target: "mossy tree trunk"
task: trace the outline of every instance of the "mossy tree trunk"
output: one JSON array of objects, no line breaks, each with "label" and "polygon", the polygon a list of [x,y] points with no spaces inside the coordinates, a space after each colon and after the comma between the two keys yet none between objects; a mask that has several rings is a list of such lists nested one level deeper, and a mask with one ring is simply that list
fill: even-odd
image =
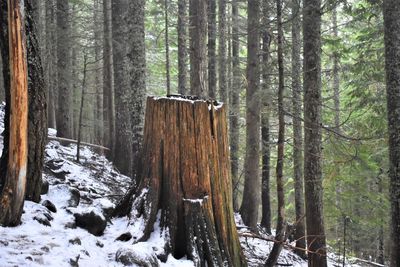
[{"label": "mossy tree trunk", "polygon": [[[165,253],[171,253],[178,258],[186,255],[195,262],[195,266],[247,266],[241,249],[233,215],[232,184],[229,175],[230,167],[225,106],[217,106],[208,101],[191,99],[163,98],[149,97],[147,101],[142,156],[141,182],[134,196],[129,198],[132,204],[129,204],[131,218],[137,218],[142,217],[146,226],[139,241],[143,241],[150,237],[159,210],[161,210],[161,227],[168,232],[169,240],[166,245]],[[117,209],[118,215],[123,215],[127,213],[122,211],[120,205]]]}]

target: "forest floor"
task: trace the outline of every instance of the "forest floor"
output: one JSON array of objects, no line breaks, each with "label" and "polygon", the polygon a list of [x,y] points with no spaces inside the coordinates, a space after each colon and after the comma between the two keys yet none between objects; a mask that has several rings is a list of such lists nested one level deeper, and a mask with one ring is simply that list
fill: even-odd
[{"label": "forest floor", "polygon": [[[120,174],[105,157],[94,152],[86,147],[82,147],[80,164],[75,160],[76,150],[76,145],[64,146],[55,141],[50,141],[46,148],[44,178],[49,184],[48,192],[42,195],[41,203],[25,202],[21,225],[13,228],[0,227],[0,267],[17,266],[122,266],[128,262],[130,257],[150,265],[140,264],[132,266],[194,266],[193,262],[185,258],[181,259],[174,259],[170,254],[166,263],[157,260],[156,255],[162,253],[165,242],[163,233],[156,223],[153,233],[148,241],[134,244],[133,240],[141,234],[143,227],[140,218],[132,222],[127,218],[107,219],[109,213],[113,208],[117,200],[129,188],[130,178]],[[272,242],[256,238],[241,236],[241,243],[250,266],[262,266],[272,246]],[[278,262],[287,266],[307,266],[307,263],[297,256],[290,250],[284,248]],[[128,232],[133,236],[129,241],[120,241],[115,239]],[[240,216],[236,215],[241,234],[246,233],[246,228],[241,226]],[[0,131],[2,131],[2,123],[4,114],[0,106]],[[92,220],[90,227],[85,226],[85,220]],[[328,266],[339,266],[331,259]],[[49,134],[55,134],[55,130],[50,130]],[[347,266],[360,266],[348,264]],[[153,260],[153,265],[148,264]],[[82,224],[79,228],[76,224]],[[116,259],[119,254],[119,260]]]}]

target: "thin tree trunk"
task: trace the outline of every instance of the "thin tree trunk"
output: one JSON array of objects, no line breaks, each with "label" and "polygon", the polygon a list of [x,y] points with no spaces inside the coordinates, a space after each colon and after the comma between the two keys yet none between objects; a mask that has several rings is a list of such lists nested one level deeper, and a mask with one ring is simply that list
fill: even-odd
[{"label": "thin tree trunk", "polygon": [[240,106],[241,77],[240,63],[239,56],[239,49],[240,45],[239,40],[239,27],[238,0],[233,0],[232,3],[232,70],[232,74],[233,78],[229,112],[230,112],[230,125],[229,129],[230,133],[230,149],[231,171],[233,187],[233,200],[234,210],[237,211],[239,210],[239,128]]},{"label": "thin tree trunk", "polygon": [[96,98],[94,110],[94,127],[95,133],[94,135],[95,139],[95,143],[104,144],[103,137],[103,131],[104,127],[103,122],[103,102],[102,69],[102,57],[101,59],[102,51],[102,28],[98,25],[102,25],[101,20],[101,7],[100,0],[94,0],[93,23],[94,38],[95,52],[95,63],[94,65],[96,69],[95,74],[95,94]]},{"label": "thin tree trunk", "polygon": [[259,189],[261,185],[259,176],[260,130],[260,100],[259,79],[260,75],[259,64],[259,13],[260,9],[259,0],[248,0],[248,21],[247,30],[248,28],[247,45],[248,52],[247,59],[247,70],[246,75],[247,79],[246,96],[246,146],[245,169],[245,180],[243,194],[243,199],[240,212],[244,223],[254,231],[258,230],[257,229],[258,211],[260,199],[260,194]]},{"label": "thin tree trunk", "polygon": [[69,5],[68,1],[61,0],[57,0],[57,55],[58,89],[57,129],[57,135],[60,137],[71,138],[73,135],[72,127],[71,96],[71,72],[70,37],[70,26]]},{"label": "thin tree trunk", "polygon": [[169,45],[169,26],[168,11],[169,3],[168,5],[168,0],[164,0],[164,4],[165,20],[165,46],[166,66],[166,79],[167,91],[167,95],[170,95],[171,93],[170,82],[170,64]]},{"label": "thin tree trunk", "polygon": [[103,38],[103,112],[104,124],[106,129],[104,129],[104,143],[110,150],[108,157],[113,160],[113,156],[115,137],[115,120],[114,122],[115,114],[114,100],[113,73],[113,67],[112,44],[112,40],[111,23],[112,19],[111,14],[111,1],[107,0],[103,0],[103,16],[104,20],[103,31],[104,29]]},{"label": "thin tree trunk", "polygon": [[4,89],[4,85],[3,70],[3,62],[2,57],[0,52],[0,102],[5,101]]},{"label": "thin tree trunk", "polygon": [[190,18],[190,87],[190,93],[193,95],[200,96],[204,97],[208,95],[207,80],[207,73],[206,75],[207,67],[207,49],[206,45],[207,35],[207,0],[190,0],[189,16]]},{"label": "thin tree trunk", "polygon": [[227,88],[226,69],[227,66],[226,47],[226,0],[219,0],[219,11],[218,9],[219,19],[218,23],[219,27],[219,43],[218,47],[219,75],[218,79],[219,81],[219,98],[228,108],[228,92]]},{"label": "thin tree trunk", "polygon": [[300,12],[301,2],[298,0],[292,0],[292,58],[292,89],[293,123],[293,174],[295,185],[294,184],[295,194],[295,211],[296,215],[295,230],[294,236],[296,241],[296,247],[301,248],[295,251],[301,258],[307,258],[304,249],[306,248],[305,225],[304,196],[303,169],[303,157],[302,152],[303,148],[302,119],[302,95],[301,72],[301,16]]},{"label": "thin tree trunk", "polygon": [[24,203],[26,179],[28,155],[28,84],[26,51],[25,42],[24,9],[23,2],[16,0],[8,0],[8,22],[9,44],[13,48],[9,50],[10,68],[10,95],[11,93],[10,111],[9,146],[10,150],[8,154],[7,169],[5,181],[0,197],[0,225],[7,226],[14,226],[20,224],[21,217]]},{"label": "thin tree trunk", "polygon": [[270,6],[268,1],[262,1],[262,26],[263,30],[262,35],[262,78],[263,82],[262,87],[263,91],[262,96],[261,130],[262,150],[262,186],[261,190],[262,208],[262,213],[261,226],[265,229],[267,233],[271,234],[271,214],[270,191],[270,159],[271,155],[270,146],[270,124],[271,102],[271,88],[270,84],[271,80],[269,76],[271,67],[269,62],[270,52],[271,35],[269,31],[269,22]]},{"label": "thin tree trunk", "polygon": [[217,65],[216,57],[217,59],[216,52],[216,15],[217,17],[216,2],[218,0],[208,0],[208,86],[209,94],[208,94],[210,98],[216,99],[217,94],[216,89],[217,91],[217,76],[216,74],[217,70],[216,63]]},{"label": "thin tree trunk", "polygon": [[400,109],[400,24],[400,2],[395,0],[384,0],[383,4],[384,26],[385,38],[386,80],[387,100],[389,140],[389,157],[390,167],[389,171],[390,181],[391,224],[390,267],[396,267],[400,266],[400,180],[400,123],[399,119]]},{"label": "thin tree trunk", "polygon": [[284,160],[285,129],[284,108],[284,87],[285,89],[284,79],[283,44],[282,10],[282,5],[281,0],[276,0],[277,10],[277,19],[278,41],[278,78],[279,82],[278,91],[278,124],[279,122],[278,131],[277,156],[276,171],[277,198],[278,204],[276,233],[275,238],[278,242],[275,242],[267,260],[265,266],[272,267],[276,264],[286,238],[285,203],[284,180],[283,174]]},{"label": "thin tree trunk", "polygon": [[29,145],[28,152],[28,167],[27,172],[26,199],[36,202],[40,201],[41,188],[42,184],[42,172],[44,161],[44,151],[47,140],[47,90],[45,84],[44,75],[41,58],[40,49],[37,36],[37,28],[33,17],[32,0],[25,0],[26,27],[27,45],[27,52],[29,75],[28,83],[29,101],[28,132],[28,140]]},{"label": "thin tree trunk", "polygon": [[178,26],[177,32],[178,30],[178,90],[179,94],[184,95],[187,93],[187,18],[188,14],[187,9],[187,0],[178,0]]},{"label": "thin tree trunk", "polygon": [[55,66],[57,61],[55,33],[55,23],[54,4],[52,0],[46,0],[45,3],[45,37],[46,35],[45,49],[44,68],[45,66],[47,92],[48,114],[48,127],[56,129],[56,108],[55,103],[56,95],[54,91],[57,85],[57,74]]},{"label": "thin tree trunk", "polygon": [[307,242],[308,250],[316,253],[309,253],[309,259],[308,263],[310,267],[327,267],[326,246],[326,242],[323,213],[323,205],[322,194],[323,196],[321,158],[322,154],[321,111],[321,0],[304,0],[303,11],[303,23],[304,63],[303,67],[304,87],[304,131],[305,135],[304,144],[304,166],[305,188],[306,221],[307,229]]},{"label": "thin tree trunk", "polygon": [[87,65],[87,56],[88,55],[84,54],[83,71],[83,76],[81,90],[81,97],[79,113],[78,131],[77,138],[77,149],[76,158],[77,162],[80,162],[80,154],[81,136],[81,131],[83,124],[82,125],[83,114],[83,110],[85,99],[86,87],[86,83]]}]

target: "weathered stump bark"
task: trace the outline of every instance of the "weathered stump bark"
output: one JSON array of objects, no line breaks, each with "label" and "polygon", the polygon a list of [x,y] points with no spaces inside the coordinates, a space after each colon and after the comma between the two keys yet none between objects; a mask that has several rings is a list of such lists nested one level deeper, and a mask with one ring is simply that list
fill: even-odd
[{"label": "weathered stump bark", "polygon": [[247,266],[242,253],[234,220],[232,200],[232,187],[229,175],[230,166],[225,109],[223,105],[217,106],[209,101],[178,98],[163,98],[149,97],[147,100],[141,170],[141,181],[133,198],[125,198],[117,211],[120,215],[124,215],[121,211],[129,205],[131,218],[142,217],[146,226],[139,241],[144,241],[150,236],[159,210],[161,210],[160,226],[167,231],[169,238],[165,248],[166,253],[171,252],[177,259],[186,255],[199,266]]}]

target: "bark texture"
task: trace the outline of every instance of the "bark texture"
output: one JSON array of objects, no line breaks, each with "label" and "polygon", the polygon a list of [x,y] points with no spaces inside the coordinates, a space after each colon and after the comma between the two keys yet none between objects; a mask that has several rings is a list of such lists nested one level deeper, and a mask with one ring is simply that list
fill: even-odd
[{"label": "bark texture", "polygon": [[[148,239],[152,231],[157,215],[161,209],[161,226],[170,238],[166,245],[166,255],[170,252],[177,258],[186,255],[195,262],[195,266],[247,266],[242,253],[234,220],[231,189],[232,184],[229,175],[229,149],[227,135],[227,124],[224,105],[215,107],[214,103],[201,100],[183,100],[149,97],[146,106],[146,114],[142,155],[141,182],[135,194],[131,199],[131,211],[129,215],[133,218],[142,217],[145,223],[143,234],[139,241]],[[126,211],[118,213],[123,216]]]},{"label": "bark texture", "polygon": [[103,89],[103,114],[104,124],[103,137],[104,143],[110,150],[108,157],[112,159],[113,157],[112,153],[114,149],[115,135],[115,115],[114,94],[113,71],[112,41],[111,20],[112,20],[111,11],[111,1],[107,0],[103,0],[103,16],[104,20],[103,25]]},{"label": "bark texture", "polygon": [[248,0],[248,26],[247,47],[248,51],[247,60],[247,70],[246,75],[247,79],[246,98],[246,146],[245,169],[245,179],[242,203],[240,213],[245,224],[255,231],[257,227],[258,211],[260,199],[259,189],[261,185],[259,176],[260,130],[260,103],[259,76],[260,72],[259,67],[259,13],[260,9],[259,0]]},{"label": "bark texture", "polygon": [[390,267],[400,267],[400,134],[400,123],[399,119],[400,109],[400,24],[400,2],[393,0],[384,0],[383,7],[385,40],[385,57],[387,101],[389,140],[389,155],[390,167],[389,171],[390,181],[391,222]]},{"label": "bark texture", "polygon": [[28,152],[28,168],[27,172],[26,199],[36,202],[40,201],[41,188],[42,184],[42,173],[44,161],[44,151],[47,140],[47,89],[45,85],[44,74],[40,53],[40,47],[38,41],[37,34],[38,30],[34,18],[34,11],[32,7],[32,0],[25,0],[26,28],[27,44],[27,62],[29,71],[28,74],[29,112],[28,119],[28,140],[29,145]]},{"label": "bark texture", "polygon": [[70,50],[71,52],[70,39],[70,26],[69,5],[68,1],[61,0],[57,0],[57,65],[58,87],[58,96],[57,123],[57,133],[58,137],[73,138],[73,133],[72,129],[73,125],[72,113],[71,106],[72,97],[71,78],[71,57]]},{"label": "bark texture", "polygon": [[270,50],[271,36],[269,28],[269,16],[271,8],[267,0],[262,2],[262,29],[263,27],[262,36],[262,78],[263,82],[262,87],[262,102],[261,123],[262,157],[262,186],[261,191],[262,211],[261,226],[265,229],[267,233],[271,234],[271,214],[270,191],[270,159],[271,155],[270,142],[270,124],[271,102],[271,95],[272,97],[271,88],[270,69],[271,67],[269,59],[270,55]]},{"label": "bark texture", "polygon": [[56,90],[57,86],[57,68],[53,67],[57,65],[56,34],[56,23],[54,4],[53,0],[45,1],[45,49],[47,52],[45,55],[43,63],[44,63],[43,67],[45,72],[46,85],[48,98],[47,97],[48,109],[48,127],[56,129],[56,105],[55,101],[57,98],[57,94]]},{"label": "bark texture", "polygon": [[291,68],[292,72],[292,102],[293,124],[293,172],[295,195],[295,210],[296,216],[294,237],[296,241],[296,247],[302,248],[300,250],[296,250],[296,254],[303,258],[306,257],[304,250],[306,248],[305,225],[304,196],[303,169],[303,147],[302,120],[302,95],[301,72],[301,15],[300,13],[301,1],[297,0],[293,0],[292,3],[292,60]]},{"label": "bark texture", "polygon": [[177,28],[178,34],[178,93],[184,95],[186,94],[187,90],[187,72],[188,74],[187,65],[187,37],[188,33],[187,27],[188,13],[187,8],[188,4],[188,0],[178,0],[178,20],[177,24],[178,30]]},{"label": "bark texture", "polygon": [[232,73],[233,79],[231,91],[230,108],[229,107],[230,117],[230,125],[229,129],[230,133],[229,135],[230,139],[230,149],[231,171],[233,187],[233,198],[234,210],[237,211],[239,210],[239,127],[240,107],[241,77],[239,50],[240,45],[239,40],[239,23],[238,4],[238,0],[233,0],[232,3]]},{"label": "bark texture", "polygon": [[0,196],[0,225],[7,226],[19,225],[22,213],[25,193],[28,152],[28,84],[25,38],[24,11],[24,6],[23,2],[16,0],[8,0],[8,24],[9,48],[10,80],[10,109],[9,148],[6,177]]},{"label": "bark texture", "polygon": [[274,239],[279,242],[275,242],[267,260],[265,266],[270,267],[275,266],[283,246],[283,243],[286,239],[285,203],[284,180],[283,172],[284,162],[285,127],[284,110],[284,87],[285,89],[284,79],[283,44],[282,10],[282,4],[281,0],[276,0],[277,10],[277,20],[278,42],[278,83],[279,81],[278,90],[278,135],[277,152],[276,175],[277,197],[278,202],[276,234]]},{"label": "bark texture", "polygon": [[216,0],[208,0],[208,48],[207,52],[208,54],[208,96],[211,98],[216,99],[217,94],[216,89],[217,91],[217,70],[216,39],[217,41],[216,32],[217,23],[216,21],[217,11]]},{"label": "bark texture", "polygon": [[226,40],[227,26],[226,19],[227,21],[226,14],[226,0],[219,0],[218,21],[218,30],[219,34],[218,45],[218,67],[219,65],[218,71],[219,93],[219,98],[228,108],[228,102],[227,75],[227,65],[226,44]]},{"label": "bark texture", "polygon": [[321,158],[322,154],[321,111],[321,0],[305,0],[303,7],[303,36],[304,50],[303,54],[304,62],[303,66],[304,88],[304,132],[305,136],[304,143],[304,169],[305,191],[306,220],[307,228],[307,245],[310,252],[308,263],[310,267],[327,267],[326,248],[326,241],[323,214],[323,198]]},{"label": "bark texture", "polygon": [[189,31],[190,35],[190,91],[191,95],[201,96],[203,97],[208,95],[207,80],[207,42],[207,0],[190,0],[189,14],[190,20],[190,27]]}]

